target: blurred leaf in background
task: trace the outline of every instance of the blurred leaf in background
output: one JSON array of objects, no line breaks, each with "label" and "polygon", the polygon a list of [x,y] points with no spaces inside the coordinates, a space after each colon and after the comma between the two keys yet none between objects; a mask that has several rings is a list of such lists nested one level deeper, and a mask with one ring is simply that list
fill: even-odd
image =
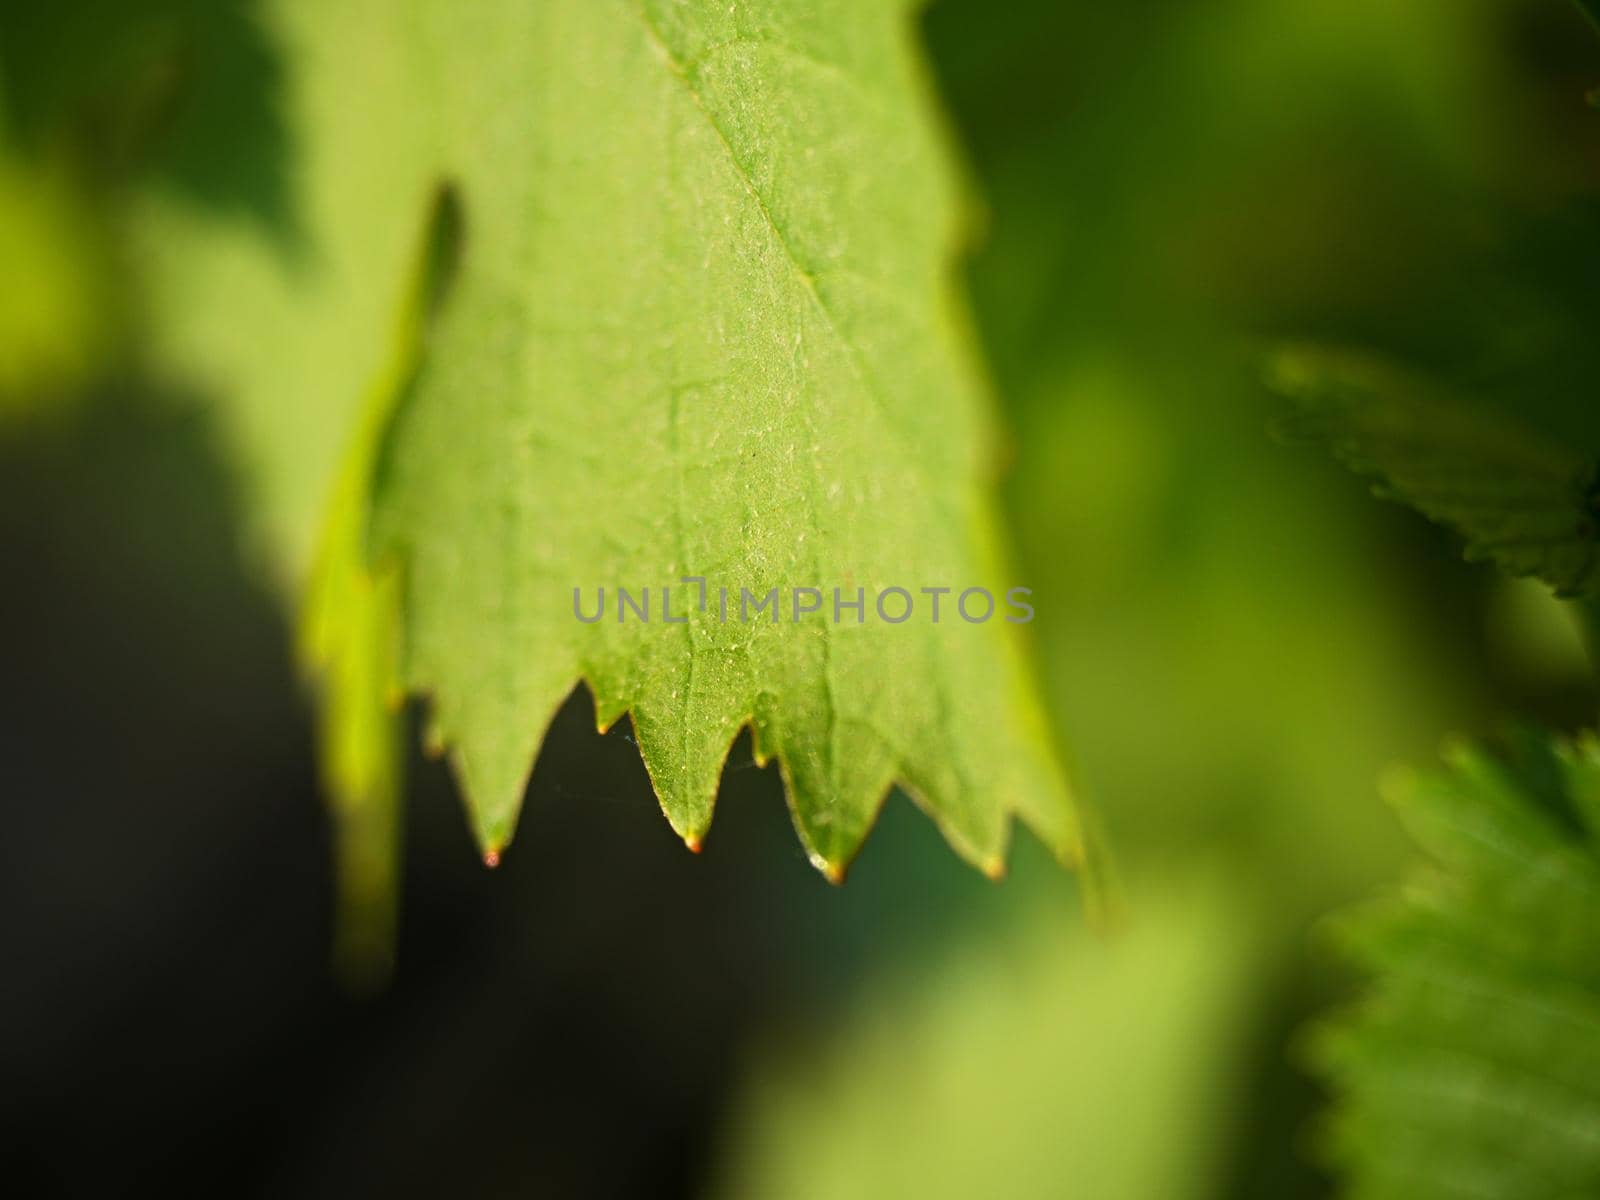
[{"label": "blurred leaf in background", "polygon": [[1262,983],[1258,913],[1224,882],[1193,877],[1138,896],[1138,919],[1116,939],[1099,939],[1044,906],[1003,936],[939,953],[933,961],[938,987],[915,975],[891,974],[876,980],[861,1014],[822,1049],[777,1044],[726,1131],[733,1154],[717,1194],[733,1197],[875,1197],[1069,1196],[1108,1200],[1181,1200],[1211,1196],[1239,1111],[1238,1076],[1230,1069],[1246,1046]]},{"label": "blurred leaf in background", "polygon": [[[58,4],[11,4],[0,8],[0,262],[0,410],[71,400],[102,385],[112,371],[138,370],[160,318],[144,310],[141,283],[130,270],[125,203],[140,184],[158,177],[204,206],[287,230],[284,132],[276,111],[276,63],[259,36],[248,0],[73,0]],[[215,153],[219,136],[231,149],[227,156]]]},{"label": "blurred leaf in background", "polygon": [[1396,776],[1387,790],[1431,864],[1430,869],[1401,893],[1342,922],[1350,954],[1375,976],[1372,988],[1353,1012],[1320,1031],[1315,1057],[1338,1091],[1327,1144],[1349,1175],[1350,1194],[1370,1200],[1587,1196],[1600,1187],[1600,949],[1600,746],[1590,737],[1575,745],[1555,745],[1529,734],[1509,760],[1463,746],[1449,754],[1449,770]]},{"label": "blurred leaf in background", "polygon": [[5,264],[0,276],[0,423],[17,416],[22,410],[78,395],[108,349],[107,280],[100,233],[69,177],[58,166],[29,163],[6,144],[4,113],[0,110],[0,262]]},{"label": "blurred leaf in background", "polygon": [[1516,421],[1487,412],[1389,364],[1357,354],[1288,349],[1276,356],[1271,369],[1275,386],[1295,402],[1297,411],[1281,425],[1290,436],[1325,444],[1344,465],[1375,480],[1374,493],[1406,504],[1465,538],[1467,559],[1491,561],[1514,577],[1537,577],[1564,597],[1579,597],[1593,589],[1600,550],[1600,511],[1596,507],[1597,468],[1581,450],[1539,436]]},{"label": "blurred leaf in background", "polygon": [[[1470,165],[1474,35],[1488,42],[1454,4],[1231,3],[1212,9],[1148,0],[1092,14],[1020,6],[986,30],[976,10],[948,4],[930,10],[930,33],[990,210],[989,232],[970,271],[1000,384],[1012,405],[1018,456],[1008,497],[1024,560],[1050,604],[1034,627],[1059,721],[1093,731],[1076,741],[1085,779],[1131,852],[1176,851],[1198,835],[1232,844],[1257,869],[1289,883],[1289,924],[1378,876],[1397,853],[1393,832],[1377,807],[1349,803],[1381,764],[1464,714],[1446,657],[1428,662],[1426,617],[1408,611],[1405,578],[1372,569],[1394,534],[1333,476],[1286,455],[1265,436],[1276,402],[1256,384],[1255,347],[1284,295],[1304,314],[1356,303],[1391,305],[1397,273],[1416,294],[1427,289],[1431,248],[1422,242],[1403,260],[1393,253],[1396,225],[1436,226],[1424,208]],[[1349,206],[1297,206],[1293,188],[1321,197],[1348,188]],[[1150,729],[1167,739],[1161,754],[1149,752]]]}]

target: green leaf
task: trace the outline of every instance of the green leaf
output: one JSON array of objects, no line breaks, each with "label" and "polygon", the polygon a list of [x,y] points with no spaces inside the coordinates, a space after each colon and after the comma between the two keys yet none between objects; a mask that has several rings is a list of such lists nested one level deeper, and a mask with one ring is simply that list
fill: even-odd
[{"label": "green leaf", "polygon": [[45,403],[70,396],[94,372],[108,352],[111,335],[102,245],[79,183],[57,163],[36,163],[13,151],[0,122],[0,262],[6,265],[0,273],[0,424]]},{"label": "green leaf", "polygon": [[[752,726],[759,758],[779,760],[798,831],[819,868],[837,878],[861,844],[892,782],[912,792],[966,857],[999,871],[1011,812],[1023,815],[1060,854],[1076,854],[1080,835],[1004,602],[1007,578],[989,486],[997,455],[985,391],[950,277],[962,206],[904,0],[795,0],[758,6],[598,0],[463,6],[432,0],[328,6],[284,0],[264,22],[285,63],[281,108],[293,142],[293,222],[277,228],[201,211],[181,190],[152,185],[141,223],[169,365],[228,400],[224,430],[247,465],[263,542],[292,587],[307,576],[315,529],[372,380],[380,378],[421,215],[442,186],[460,198],[461,266],[388,437],[373,502],[378,557],[401,577],[405,685],[432,698],[431,741],[449,749],[486,855],[496,856],[512,835],[530,767],[552,714],[580,679],[590,682],[602,726],[629,714],[667,819],[692,847],[706,835],[724,756],[742,726]],[[793,588],[867,592],[864,621],[791,620]],[[782,591],[782,622],[720,622],[720,588]],[[958,592],[981,585],[1001,602],[988,623],[968,624],[953,611]],[[920,615],[895,625],[873,612],[876,592],[909,589]],[[651,593],[652,622],[616,621],[616,588]],[[574,618],[574,588],[589,609],[605,587],[608,618],[592,626]],[[711,602],[699,610],[684,576],[705,576]],[[938,624],[928,619],[930,587],[949,587]],[[666,588],[685,624],[661,620]]]},{"label": "green leaf", "polygon": [[1594,457],[1544,439],[1512,419],[1467,403],[1427,381],[1368,356],[1297,348],[1281,353],[1272,364],[1271,383],[1296,401],[1298,413],[1282,425],[1287,434],[1326,444],[1342,463],[1377,480],[1376,493],[1408,504],[1466,538],[1468,559],[1488,559],[1513,575],[1538,577],[1566,597],[1593,591],[1600,536]]},{"label": "green leaf", "polygon": [[1094,1200],[1196,1200],[1223,1195],[1233,1149],[1238,1065],[1253,1012],[1251,989],[1265,983],[1261,905],[1251,905],[1232,887],[1188,879],[1139,895],[1136,920],[1111,940],[1062,926],[1059,911],[1041,905],[1017,926],[963,939],[931,963],[873,980],[857,1008],[825,1023],[823,1032],[775,1038],[754,1059],[749,1082],[731,1105],[716,1196],[776,1199],[874,1200],[881,1197],[1081,1197]]},{"label": "green leaf", "polygon": [[1501,762],[1469,747],[1452,751],[1448,773],[1399,776],[1389,791],[1403,819],[1437,866],[1406,892],[1347,921],[1346,933],[1353,954],[1375,977],[1362,1005],[1320,1033],[1315,1053],[1339,1094],[1330,1132],[1333,1152],[1349,1173],[1356,1197],[1416,1199],[1586,1196],[1600,1193],[1600,759],[1600,744],[1591,737],[1573,746],[1530,740],[1515,759]]}]

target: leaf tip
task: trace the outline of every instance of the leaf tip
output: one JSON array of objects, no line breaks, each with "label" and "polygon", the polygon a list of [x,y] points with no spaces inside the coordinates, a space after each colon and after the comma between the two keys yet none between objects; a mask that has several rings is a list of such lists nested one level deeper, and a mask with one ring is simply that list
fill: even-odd
[{"label": "leaf tip", "polygon": [[498,867],[501,861],[501,852],[497,849],[489,849],[484,852],[482,861],[485,867],[492,870]]}]

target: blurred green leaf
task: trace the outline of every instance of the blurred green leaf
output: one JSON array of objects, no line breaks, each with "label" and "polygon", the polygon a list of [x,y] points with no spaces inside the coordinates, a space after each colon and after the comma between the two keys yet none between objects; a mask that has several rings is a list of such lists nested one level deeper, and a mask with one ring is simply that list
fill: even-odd
[{"label": "blurred green leaf", "polygon": [[72,396],[102,362],[111,341],[106,309],[108,284],[100,235],[74,178],[56,165],[37,164],[11,152],[0,124],[0,279],[0,422],[36,406]]},{"label": "blurred green leaf", "polygon": [[415,383],[430,328],[459,262],[462,220],[453,191],[440,191],[417,252],[413,277],[398,316],[388,367],[373,381],[357,431],[346,449],[309,582],[299,628],[299,653],[313,684],[325,692],[319,714],[323,784],[336,810],[340,892],[336,961],[356,987],[368,987],[383,980],[392,964],[400,855],[399,812],[403,758],[400,733],[400,582],[393,564],[369,566],[365,543],[373,476],[384,430],[403,396]]},{"label": "blurred green leaf", "polygon": [[1347,920],[1350,952],[1374,975],[1370,993],[1358,1008],[1319,1033],[1314,1053],[1339,1094],[1330,1131],[1332,1151],[1349,1175],[1352,1195],[1367,1198],[1513,1200],[1517,1198],[1590,1196],[1600,1192],[1600,883],[1600,743],[1590,736],[1574,746],[1529,738],[1509,761],[1464,746],[1449,753],[1449,772],[1399,776],[1388,794],[1435,867],[1404,893]]},{"label": "blurred green leaf", "polygon": [[[1263,434],[1279,401],[1265,393],[1247,347],[1280,329],[1348,339],[1401,328],[1432,345],[1459,324],[1445,299],[1468,286],[1446,269],[1484,237],[1452,203],[1462,175],[1503,162],[1488,152],[1479,106],[1500,101],[1505,86],[1485,74],[1502,50],[1503,8],[1444,0],[1233,0],[1205,7],[1177,0],[1098,5],[941,0],[927,14],[942,77],[992,210],[971,272],[981,324],[1018,432],[1008,508],[1027,577],[1053,603],[1033,628],[1053,713],[1070,736],[1081,775],[1124,854],[1224,846],[1281,887],[1280,919],[1297,924],[1391,875],[1403,848],[1382,804],[1351,802],[1381,765],[1433,745],[1438,729],[1476,720],[1481,694],[1458,677],[1476,669],[1410,595],[1418,573],[1387,570],[1385,556],[1412,531],[1407,516],[1371,505],[1334,472],[1304,469]],[[1556,260],[1575,274],[1584,260],[1566,246]],[[1461,571],[1443,581],[1466,592],[1478,582]]]},{"label": "blurred green leaf", "polygon": [[[380,555],[403,573],[404,683],[433,699],[431,741],[449,748],[487,856],[510,840],[534,756],[554,711],[581,678],[590,681],[603,726],[628,713],[668,820],[692,847],[706,834],[727,748],[748,723],[761,757],[780,760],[798,831],[819,868],[841,876],[896,780],[916,796],[963,856],[998,872],[1013,811],[1064,855],[1077,851],[1078,830],[1012,630],[998,614],[986,625],[923,615],[900,626],[877,619],[872,597],[886,587],[1009,587],[988,487],[993,453],[984,393],[947,272],[959,235],[960,191],[931,107],[905,0],[796,0],[754,8],[616,0],[473,7],[414,0],[406,4],[276,5],[264,28],[284,59],[284,110],[293,145],[295,238],[278,238],[156,183],[143,213],[142,235],[159,302],[165,363],[220,395],[278,558],[292,584],[305,577],[312,538],[371,380],[379,378],[419,216],[441,184],[459,195],[465,228],[460,270],[377,466],[374,521]],[[825,610],[805,621],[721,623],[717,587],[739,592],[822,588]],[[593,605],[596,588],[654,592],[652,623],[575,620],[574,587]],[[865,623],[829,623],[833,588],[866,588]],[[708,577],[704,607],[683,576]],[[666,587],[683,625],[661,620]]]},{"label": "blurred green leaf", "polygon": [[1281,425],[1287,435],[1322,442],[1345,466],[1377,479],[1376,494],[1407,503],[1466,538],[1468,559],[1489,559],[1513,575],[1539,577],[1563,596],[1583,595],[1594,587],[1594,566],[1600,551],[1600,510],[1596,506],[1596,465],[1593,457],[1539,436],[1511,418],[1471,406],[1423,380],[1368,356],[1292,349],[1277,356],[1270,373],[1273,384],[1296,402],[1298,413]]},{"label": "blurred green leaf", "polygon": [[1058,912],[1037,911],[1031,923],[986,943],[969,943],[921,975],[882,983],[818,1057],[775,1046],[736,1107],[718,1194],[769,1198],[1068,1197],[1086,1200],[1196,1200],[1216,1194],[1236,1104],[1234,1063],[1253,1012],[1250,989],[1259,983],[1261,946],[1252,909],[1224,886],[1188,880],[1139,897],[1132,926],[1110,941],[1063,929]]}]

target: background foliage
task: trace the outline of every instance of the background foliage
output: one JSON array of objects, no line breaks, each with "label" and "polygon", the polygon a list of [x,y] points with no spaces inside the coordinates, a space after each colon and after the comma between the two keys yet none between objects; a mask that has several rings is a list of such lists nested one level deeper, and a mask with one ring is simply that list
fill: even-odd
[{"label": "background foliage", "polygon": [[[1391,761],[1430,762],[1447,730],[1491,736],[1512,713],[1567,730],[1591,721],[1595,702],[1577,621],[1540,586],[1462,563],[1455,535],[1369,496],[1315,447],[1277,445],[1266,432],[1291,406],[1260,380],[1265,351],[1283,341],[1354,347],[1584,460],[1600,443],[1585,381],[1594,378],[1600,119],[1582,100],[1600,77],[1600,53],[1578,10],[1550,0],[1138,0],[1116,5],[938,1],[920,27],[982,213],[963,272],[1010,433],[1004,498],[1020,573],[1052,603],[1033,629],[1048,704],[1123,857],[1132,927],[1110,946],[1079,935],[1073,882],[1025,838],[1002,889],[961,865],[897,795],[846,889],[821,885],[788,831],[775,777],[737,746],[724,778],[716,840],[693,860],[663,826],[627,729],[595,736],[583,696],[559,712],[526,801],[542,836],[490,877],[481,872],[443,769],[411,761],[398,966],[389,991],[358,1005],[327,979],[332,903],[307,704],[289,666],[293,627],[239,539],[248,522],[209,397],[169,394],[155,380],[128,206],[151,176],[233,228],[293,237],[280,174],[296,147],[274,99],[284,69],[250,5],[143,3],[5,10],[0,32],[5,134],[0,190],[0,297],[0,616],[7,678],[0,729],[9,825],[0,853],[0,940],[17,986],[0,996],[0,1149],[10,1176],[43,1191],[98,1193],[232,1176],[261,1191],[800,1192],[823,1180],[842,1192],[960,1194],[998,1174],[1038,1194],[1126,1197],[1323,1195],[1334,1185],[1312,1130],[1324,1097],[1288,1051],[1309,1019],[1351,986],[1315,931],[1320,915],[1399,877],[1408,846],[1373,784]],[[258,150],[251,170],[221,177],[203,153],[211,121]],[[176,101],[213,75],[229,100],[199,112]]]}]

